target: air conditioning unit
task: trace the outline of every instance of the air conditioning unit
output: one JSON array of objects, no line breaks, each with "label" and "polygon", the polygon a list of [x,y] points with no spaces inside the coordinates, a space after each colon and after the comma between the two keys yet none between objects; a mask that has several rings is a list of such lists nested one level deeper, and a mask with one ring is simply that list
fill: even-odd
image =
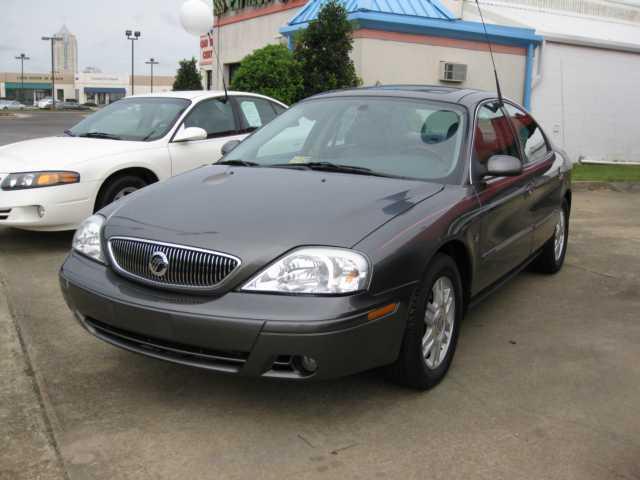
[{"label": "air conditioning unit", "polygon": [[440,75],[439,79],[444,82],[461,83],[465,81],[467,77],[467,65],[465,64],[454,63],[441,61],[440,64]]}]

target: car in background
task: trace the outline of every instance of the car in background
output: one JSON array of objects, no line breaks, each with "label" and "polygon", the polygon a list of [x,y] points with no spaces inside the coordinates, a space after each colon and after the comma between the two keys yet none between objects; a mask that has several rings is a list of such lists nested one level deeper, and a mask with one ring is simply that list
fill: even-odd
[{"label": "car in background", "polygon": [[18,101],[14,100],[0,100],[0,110],[23,110],[28,107],[25,105]]},{"label": "car in background", "polygon": [[[230,151],[221,161],[151,187],[88,218],[78,229],[60,275],[64,296],[79,323],[91,334],[115,346],[150,357],[228,374],[305,381],[333,378],[383,366],[394,381],[418,389],[429,389],[443,379],[452,361],[464,312],[530,264],[542,273],[554,274],[562,268],[567,248],[571,199],[571,162],[521,106],[488,92],[439,86],[392,86],[331,92],[303,100]],[[548,332],[544,319],[532,318],[530,329]]]},{"label": "car in background", "polygon": [[128,97],[111,104],[85,118],[62,136],[29,140],[0,147],[0,225],[33,230],[73,230],[85,218],[106,205],[148,185],[203,165],[214,163],[220,158],[223,144],[230,140],[241,140],[288,108],[285,104],[265,96],[249,93],[213,91],[159,93]]},{"label": "car in background", "polygon": [[85,105],[80,104],[75,100],[66,100],[61,102],[56,102],[56,109],[65,110],[69,110],[86,111],[90,110],[90,107]]},{"label": "car in background", "polygon": [[36,103],[37,108],[41,109],[45,109],[49,108],[53,106],[53,98],[51,97],[45,97],[41,99]]}]

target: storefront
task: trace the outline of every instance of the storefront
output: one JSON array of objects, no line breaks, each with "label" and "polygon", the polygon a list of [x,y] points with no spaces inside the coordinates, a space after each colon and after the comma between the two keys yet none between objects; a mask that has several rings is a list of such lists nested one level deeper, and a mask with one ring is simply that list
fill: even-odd
[{"label": "storefront", "polygon": [[84,90],[85,103],[94,103],[97,105],[106,105],[116,101],[126,96],[126,88],[93,87],[85,87]]},{"label": "storefront", "polygon": [[[15,73],[0,73],[0,98],[4,98],[12,100],[18,100],[25,104],[30,105],[34,104],[41,99],[52,95],[52,87],[51,76],[46,74],[24,74],[24,78]],[[73,76],[65,75],[56,75],[55,79],[56,99],[61,100],[71,98],[75,98],[75,93],[73,85]]]}]

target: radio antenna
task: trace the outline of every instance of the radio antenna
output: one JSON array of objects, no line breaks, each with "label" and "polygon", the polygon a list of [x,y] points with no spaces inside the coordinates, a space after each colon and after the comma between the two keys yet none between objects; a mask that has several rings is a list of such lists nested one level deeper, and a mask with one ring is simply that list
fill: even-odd
[{"label": "radio antenna", "polygon": [[[223,85],[225,96],[224,102],[226,103],[228,100],[228,92],[225,79],[224,77],[224,73],[221,67],[220,60],[214,45],[213,38],[213,27],[208,34],[210,39],[213,52],[216,58],[217,68]],[[218,26],[218,43],[219,41],[219,28]]]},{"label": "radio antenna", "polygon": [[499,77],[497,71],[493,52],[492,43],[488,34],[485,22],[483,16],[481,8],[478,0],[475,1],[477,5],[486,40],[488,44],[492,64],[494,73],[497,92],[500,106],[503,106],[503,99],[500,86]]}]

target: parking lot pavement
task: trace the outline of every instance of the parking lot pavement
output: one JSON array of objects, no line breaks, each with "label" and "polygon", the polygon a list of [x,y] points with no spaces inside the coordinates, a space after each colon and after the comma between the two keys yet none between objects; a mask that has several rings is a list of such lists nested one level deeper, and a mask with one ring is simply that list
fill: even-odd
[{"label": "parking lot pavement", "polygon": [[[600,191],[574,193],[570,243],[565,269],[551,277],[525,272],[471,312],[462,328],[457,354],[448,377],[434,390],[422,394],[390,385],[376,371],[319,384],[278,383],[222,376],[137,356],[106,345],[83,332],[65,306],[55,277],[71,240],[70,234],[35,234],[0,228],[0,272],[12,315],[0,312],[2,355],[0,410],[0,478],[141,479],[209,478],[222,479],[344,478],[435,479],[640,479],[640,219],[640,195]],[[13,355],[14,365],[7,363],[6,355]]]},{"label": "parking lot pavement", "polygon": [[0,116],[0,146],[10,143],[28,139],[49,136],[62,135],[64,130],[72,127],[92,112],[64,111],[49,111],[27,110],[29,111],[19,112],[16,117],[6,117]]}]

